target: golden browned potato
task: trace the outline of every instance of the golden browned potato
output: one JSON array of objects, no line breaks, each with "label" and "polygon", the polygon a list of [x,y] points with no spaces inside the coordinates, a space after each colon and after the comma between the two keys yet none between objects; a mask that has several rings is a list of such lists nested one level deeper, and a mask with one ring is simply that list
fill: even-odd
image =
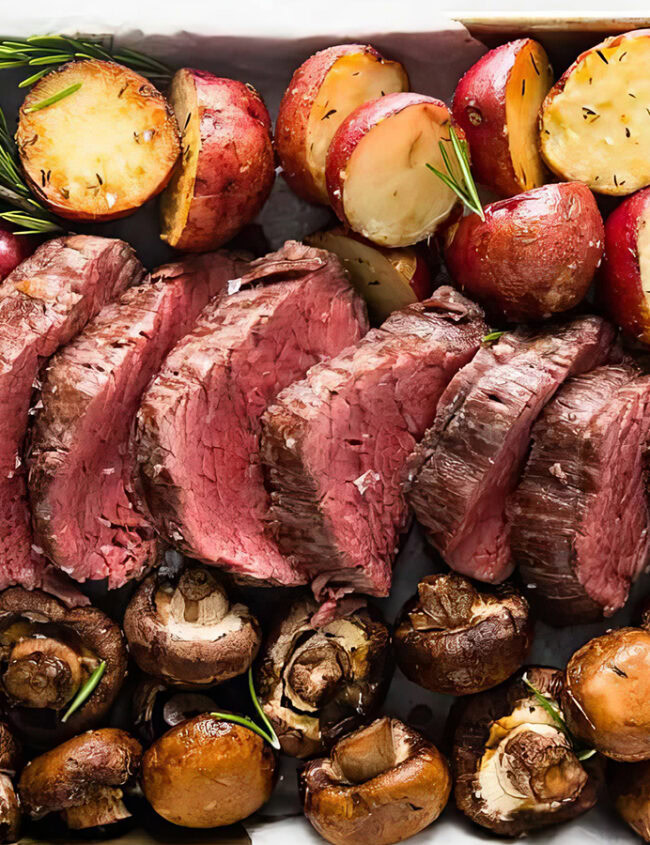
[{"label": "golden browned potato", "polygon": [[180,150],[179,134],[175,118],[164,96],[142,76],[120,64],[96,60],[85,60],[66,64],[48,74],[33,86],[20,109],[16,139],[24,172],[34,193],[61,217],[79,220],[108,220],[130,214],[163,189],[170,178]]}]

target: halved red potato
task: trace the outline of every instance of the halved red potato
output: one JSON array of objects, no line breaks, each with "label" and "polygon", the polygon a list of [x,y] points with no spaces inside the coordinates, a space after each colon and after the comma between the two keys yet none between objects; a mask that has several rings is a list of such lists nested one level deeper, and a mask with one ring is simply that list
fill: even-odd
[{"label": "halved red potato", "polygon": [[603,255],[604,225],[593,194],[583,183],[574,182],[545,185],[514,197],[486,205],[484,222],[474,213],[448,229],[445,257],[450,273],[463,290],[483,303],[487,309],[512,321],[544,319],[575,306],[584,298]]},{"label": "halved red potato", "polygon": [[553,82],[553,72],[544,48],[531,38],[523,38],[502,45],[488,52],[464,74],[456,89],[452,109],[455,119],[465,132],[472,154],[472,170],[476,180],[500,195],[510,196],[545,184],[547,173],[538,150],[538,115],[540,107]]},{"label": "halved red potato", "polygon": [[347,44],[330,47],[311,56],[296,70],[282,99],[276,123],[276,148],[285,179],[295,193],[308,201],[329,204],[325,176],[326,155],[331,141],[340,124],[353,110],[363,103],[389,93],[408,90],[409,82],[406,72],[400,63],[387,60],[369,45]]},{"label": "halved red potato", "polygon": [[540,142],[542,156],[551,170],[564,180],[579,180],[586,183],[596,192],[613,195],[628,195],[650,183],[650,76],[647,71],[650,60],[650,29],[643,29],[609,38],[580,55],[550,91],[544,101],[540,117]]},{"label": "halved red potato", "polygon": [[598,289],[599,297],[610,316],[629,336],[650,346],[650,187],[624,200],[610,215],[605,224],[605,252],[602,270],[598,279]]},{"label": "halved red potato", "polygon": [[134,71],[116,63],[96,60],[85,60],[65,64],[45,76],[33,86],[20,108],[16,140],[24,173],[33,192],[59,216],[70,219],[102,221],[128,215],[162,190],[170,178],[180,152],[179,133],[175,118],[164,96],[144,78]]},{"label": "halved red potato", "polygon": [[[361,105],[341,124],[331,143],[327,157],[326,178],[331,205],[340,220],[356,232],[375,243],[388,247],[407,246],[427,238],[448,218],[457,201],[456,194],[426,167],[427,162],[444,173],[445,167],[439,148],[439,141],[450,142],[449,126],[454,122],[450,113],[443,101],[417,93],[393,93]],[[464,139],[463,129],[457,128],[458,136]]]},{"label": "halved red potato", "polygon": [[315,233],[304,240],[311,245],[331,252],[339,257],[346,269],[355,288],[367,303],[370,316],[373,322],[380,323],[392,313],[415,301],[426,299],[432,292],[431,276],[427,260],[422,249],[415,247],[389,249],[380,247],[340,227]]},{"label": "halved red potato", "polygon": [[161,199],[161,238],[171,246],[184,251],[199,252],[215,249],[228,241],[257,215],[270,193],[275,177],[275,167],[269,114],[261,98],[252,86],[230,79],[217,77],[206,71],[183,68],[175,74],[171,85],[170,100],[182,132],[182,153],[180,165]]}]

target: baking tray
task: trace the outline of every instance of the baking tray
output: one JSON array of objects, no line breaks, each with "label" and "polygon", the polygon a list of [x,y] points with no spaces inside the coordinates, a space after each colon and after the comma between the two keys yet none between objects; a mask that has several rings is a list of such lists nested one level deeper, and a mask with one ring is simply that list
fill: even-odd
[{"label": "baking tray", "polygon": [[[55,32],[99,35],[158,57],[174,67],[195,66],[253,83],[264,97],[273,116],[293,70],[316,49],[347,41],[370,42],[384,54],[404,62],[414,90],[449,101],[458,78],[490,47],[522,35],[532,35],[543,43],[559,76],[581,50],[597,42],[604,35],[650,25],[650,18],[479,18],[451,20],[424,11],[420,3],[407,7],[378,2],[368,23],[367,7],[348,2],[344,15],[327,14],[320,29],[304,15],[296,15],[295,3],[276,5],[241,2],[227,13],[216,4],[205,5],[205,11],[163,8],[155,17],[133,12],[131,20],[111,21],[110,11],[65,17],[17,17],[0,25],[5,37]],[[181,829],[160,822],[108,842],[124,845],[153,845],[160,842],[181,845],[284,845],[287,841],[309,845],[324,842],[301,816],[296,793],[296,764],[283,759],[277,791],[263,812],[231,828],[204,832]],[[289,237],[300,238],[327,222],[328,213],[297,200],[279,178],[259,221],[273,248]],[[650,579],[646,576],[638,581],[626,609],[604,623],[558,631],[539,624],[531,661],[562,666],[576,647],[606,627],[627,624],[640,597],[650,592]],[[439,742],[451,698],[426,692],[396,673],[384,710],[409,722]],[[604,804],[574,822],[529,836],[529,842],[579,845],[595,843],[630,843],[638,840]],[[394,585],[390,598],[376,602],[391,622],[405,599],[413,593],[420,576],[445,569],[414,526],[404,542],[396,564]],[[149,268],[168,260],[172,253],[159,241],[155,203],[151,203],[126,220],[82,229],[124,238],[133,244]],[[408,841],[416,845],[443,841],[455,845],[482,842],[508,842],[474,827],[450,805],[434,825]],[[9,118],[16,113],[21,97],[11,72],[4,71],[0,102]],[[93,599],[104,608],[117,614],[125,599],[124,591],[115,597],[94,586]],[[61,845],[71,839],[23,838],[20,845]],[[345,21],[333,28],[331,20]]]}]

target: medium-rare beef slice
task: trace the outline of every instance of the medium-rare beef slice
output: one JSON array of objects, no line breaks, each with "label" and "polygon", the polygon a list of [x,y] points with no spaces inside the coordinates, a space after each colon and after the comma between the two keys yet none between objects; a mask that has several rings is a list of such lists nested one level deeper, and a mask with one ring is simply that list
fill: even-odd
[{"label": "medium-rare beef slice", "polygon": [[380,327],[330,361],[311,368],[305,379],[284,390],[263,417],[262,458],[272,499],[271,526],[284,553],[295,555],[318,597],[334,599],[351,590],[386,596],[400,535],[408,525],[408,511],[400,486],[405,460],[433,420],[439,397],[455,372],[473,358],[487,329],[480,309],[451,288],[441,286],[430,299],[396,312]]},{"label": "medium-rare beef slice", "polygon": [[600,317],[582,317],[563,325],[550,326],[541,331],[523,329],[506,333],[492,346],[483,346],[475,358],[454,377],[441,398],[434,423],[409,459],[406,486],[408,499],[428,538],[452,569],[479,580],[498,583],[510,575],[513,567],[505,510],[506,499],[516,485],[530,444],[531,428],[541,410],[568,376],[584,372],[602,363],[610,351],[614,338],[614,328]]},{"label": "medium-rare beef slice", "polygon": [[520,482],[508,505],[513,554],[541,614],[558,624],[586,622],[612,613],[625,604],[630,585],[648,563],[650,523],[645,485],[646,446],[650,430],[650,376],[640,376],[634,365],[606,365],[567,382],[548,405],[533,429],[533,447]]},{"label": "medium-rare beef slice", "polygon": [[248,265],[224,253],[200,255],[160,268],[141,286],[126,291],[119,300],[106,306],[89,325],[51,360],[42,388],[42,409],[36,418],[29,464],[29,491],[32,508],[35,541],[54,564],[78,581],[107,578],[110,589],[121,586],[129,579],[138,575],[156,560],[157,544],[151,522],[141,513],[131,487],[133,456],[128,446],[132,424],[143,392],[174,344],[191,329],[202,308],[232,279],[240,276]]},{"label": "medium-rare beef slice", "polygon": [[137,449],[141,487],[160,533],[188,555],[224,568],[250,582],[292,585],[305,580],[266,532],[264,520],[269,504],[259,459],[260,416],[280,390],[305,374],[309,367],[358,340],[367,330],[365,307],[350,286],[339,261],[327,253],[290,242],[282,250],[255,263],[250,273],[237,283],[246,286],[261,280],[267,283],[226,296],[206,307],[193,331],[172,351],[144,398],[137,419]]},{"label": "medium-rare beef slice", "polygon": [[23,464],[23,449],[33,388],[43,362],[61,346],[70,341],[101,308],[142,278],[143,269],[131,247],[123,241],[99,237],[79,235],[54,239],[38,247],[34,254],[14,270],[0,286],[0,588],[15,582],[31,589],[37,586],[43,574],[43,563],[37,548],[32,550],[32,535]]}]

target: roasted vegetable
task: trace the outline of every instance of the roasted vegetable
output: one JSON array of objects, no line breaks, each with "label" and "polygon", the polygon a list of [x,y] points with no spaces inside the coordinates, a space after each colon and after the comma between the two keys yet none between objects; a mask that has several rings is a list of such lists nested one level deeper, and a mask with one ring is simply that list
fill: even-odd
[{"label": "roasted vegetable", "polygon": [[358,845],[362,843],[389,845],[415,835],[438,817],[447,803],[451,788],[451,778],[447,762],[434,745],[413,729],[396,719],[382,717],[371,724],[339,740],[333,748],[329,758],[315,760],[307,764],[300,774],[300,787],[306,816],[319,834],[334,845]]},{"label": "roasted vegetable", "polygon": [[465,292],[481,301],[492,313],[512,321],[544,319],[577,306],[586,294],[603,253],[604,227],[595,199],[589,190],[578,182],[545,185],[512,198],[486,205],[484,221],[475,214],[464,217],[448,229],[445,256],[451,275]]},{"label": "roasted vegetable", "polygon": [[18,836],[21,824],[21,808],[14,782],[22,762],[22,748],[6,724],[0,722],[0,843],[14,843],[18,840]]},{"label": "roasted vegetable", "polygon": [[325,176],[326,156],[332,139],[339,126],[357,106],[386,94],[408,90],[408,76],[400,63],[387,60],[369,45],[347,44],[329,47],[311,56],[296,70],[282,99],[276,124],[276,144],[284,178],[296,194],[309,201],[329,204]]},{"label": "roasted vegetable", "polygon": [[547,173],[540,156],[538,146],[538,115],[541,104],[553,81],[553,73],[546,52],[539,43],[529,38],[523,38],[502,45],[488,52],[466,72],[456,87],[452,111],[455,119],[464,131],[472,153],[472,170],[476,180],[502,196],[509,196],[541,186],[546,180]]},{"label": "roasted vegetable", "polygon": [[200,252],[216,248],[229,240],[258,213],[270,193],[275,175],[270,118],[262,99],[253,87],[235,80],[217,77],[206,71],[183,68],[176,73],[172,82],[170,100],[182,133],[182,154],[179,166],[161,199],[161,238],[170,245],[180,250]]},{"label": "roasted vegetable", "polygon": [[163,189],[170,178],[180,150],[178,128],[173,114],[165,99],[145,78],[121,65],[100,60],[84,60],[63,65],[42,78],[30,91],[20,109],[16,139],[23,169],[33,191],[59,216],[76,220],[106,220],[130,214]]},{"label": "roasted vegetable", "polygon": [[500,588],[492,593],[479,593],[468,578],[454,574],[441,574],[426,577],[418,584],[418,594],[407,603],[396,624],[394,639],[398,666],[410,680],[432,691],[456,695],[476,693],[499,684],[520,668],[526,658],[532,643],[533,626],[527,601],[511,588]]},{"label": "roasted vegetable", "polygon": [[563,180],[580,180],[599,193],[614,195],[628,195],[650,183],[650,125],[647,107],[650,97],[650,89],[646,69],[650,56],[650,29],[641,29],[609,38],[581,54],[550,91],[544,101],[540,116],[540,145],[542,155],[549,168]]},{"label": "roasted vegetable", "polygon": [[614,806],[621,817],[645,842],[650,842],[650,760],[636,763],[621,763],[611,764],[608,771],[608,787]]},{"label": "roasted vegetable", "polygon": [[377,244],[390,247],[411,245],[432,235],[456,205],[456,194],[425,167],[429,164],[442,171],[446,168],[438,142],[449,143],[452,118],[444,103],[434,98],[412,93],[393,93],[365,103],[349,115],[336,132],[327,154],[326,179],[331,205],[338,217],[354,231]]}]

